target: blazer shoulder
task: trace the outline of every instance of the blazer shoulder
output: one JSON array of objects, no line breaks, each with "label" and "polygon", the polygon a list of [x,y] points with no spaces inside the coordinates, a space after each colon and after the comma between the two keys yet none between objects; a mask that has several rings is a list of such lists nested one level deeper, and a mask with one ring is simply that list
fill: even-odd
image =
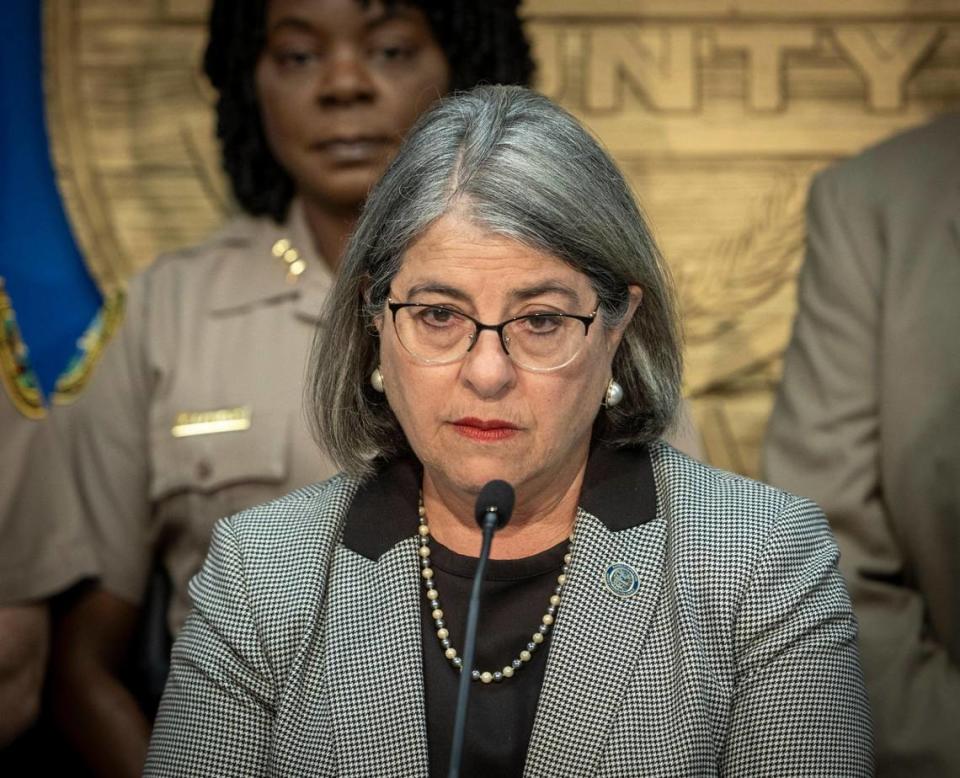
[{"label": "blazer shoulder", "polygon": [[664,521],[668,547],[668,575],[691,593],[694,610],[703,624],[711,624],[725,633],[734,627],[750,589],[770,585],[761,596],[768,605],[792,586],[791,580],[804,578],[809,571],[836,568],[838,550],[823,512],[812,501],[749,478],[701,464],[672,449],[662,449],[654,459],[660,517]]},{"label": "blazer shoulder", "polygon": [[299,554],[322,549],[339,539],[343,520],[358,487],[357,481],[341,473],[325,481],[300,488],[274,500],[245,510],[221,520],[224,527],[232,536],[245,560],[271,567],[281,559],[295,559]]},{"label": "blazer shoulder", "polygon": [[215,527],[207,564],[189,585],[194,602],[208,593],[223,589],[241,592],[263,642],[279,667],[287,665],[302,648],[301,642],[322,611],[331,562],[342,533],[343,520],[357,488],[356,480],[340,474],[324,482],[302,488],[282,497],[220,520]]},{"label": "blazer shoulder", "polygon": [[949,179],[960,185],[960,112],[942,115],[927,123],[908,129],[869,147],[852,157],[830,165],[815,176],[811,195],[814,196],[825,188],[835,191],[840,198],[853,193],[866,202],[882,203],[894,197],[899,202],[924,202],[929,198],[933,182]]},{"label": "blazer shoulder", "polygon": [[716,539],[722,537],[728,540],[749,541],[762,544],[780,521],[796,518],[826,527],[821,510],[813,501],[748,477],[719,469],[695,460],[665,444],[661,444],[652,450],[658,496],[665,519],[677,529]]}]

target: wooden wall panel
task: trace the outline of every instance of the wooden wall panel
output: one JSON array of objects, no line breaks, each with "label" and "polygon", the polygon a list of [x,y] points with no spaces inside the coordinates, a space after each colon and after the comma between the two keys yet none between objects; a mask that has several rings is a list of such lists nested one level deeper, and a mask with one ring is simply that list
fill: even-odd
[{"label": "wooden wall panel", "polygon": [[[748,474],[757,474],[759,448],[794,310],[794,278],[802,257],[804,197],[811,175],[823,166],[939,112],[960,106],[960,3],[951,0],[643,0],[525,0],[540,69],[539,86],[587,123],[619,160],[650,219],[677,279],[687,336],[687,388],[712,463]],[[101,287],[109,291],[162,250],[193,242],[225,218],[231,206],[213,143],[210,90],[199,74],[207,3],[194,0],[45,0],[48,113],[56,164],[75,231]]]}]

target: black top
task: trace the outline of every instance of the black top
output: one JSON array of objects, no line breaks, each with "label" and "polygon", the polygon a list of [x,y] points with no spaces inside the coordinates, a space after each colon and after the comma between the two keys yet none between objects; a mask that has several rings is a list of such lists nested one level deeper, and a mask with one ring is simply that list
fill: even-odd
[{"label": "black top", "polygon": [[[472,682],[461,771],[463,777],[521,776],[545,669],[550,636],[533,653],[533,658],[511,677],[497,683]],[[502,670],[526,647],[543,616],[560,574],[567,542],[534,556],[515,560],[490,560],[485,574],[478,627],[475,666],[482,671]],[[444,657],[425,596],[421,599],[425,694],[431,776],[446,776],[449,763],[452,731],[458,693],[459,674]],[[462,654],[469,597],[477,559],[457,554],[432,541],[430,558],[452,645]]]},{"label": "black top", "polygon": [[[522,776],[553,633],[522,668],[501,683],[472,683],[461,776]],[[534,556],[515,560],[490,560],[486,571],[478,629],[475,667],[481,670],[501,670],[525,648],[545,612],[567,549],[566,542]],[[363,484],[349,510],[342,541],[350,549],[374,561],[399,542],[416,534],[418,523],[418,496],[423,472],[416,461],[401,459],[382,465],[375,477]],[[652,469],[647,448],[615,449],[596,447],[590,454],[580,501],[581,507],[602,521],[611,532],[630,528],[655,518],[656,496]],[[431,776],[447,775],[459,676],[444,656],[425,596],[421,596],[421,615],[426,718]],[[434,579],[453,646],[462,654],[468,600],[477,558],[457,554],[432,540],[430,545]],[[556,618],[563,621],[562,601]]]}]

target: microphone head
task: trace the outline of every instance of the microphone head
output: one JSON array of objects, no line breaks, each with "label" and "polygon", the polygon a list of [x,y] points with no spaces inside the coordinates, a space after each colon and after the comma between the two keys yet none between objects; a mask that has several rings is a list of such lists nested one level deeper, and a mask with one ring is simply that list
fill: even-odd
[{"label": "microphone head", "polygon": [[508,483],[502,480],[491,480],[483,486],[478,496],[475,507],[475,519],[482,527],[486,513],[495,512],[497,516],[497,530],[506,525],[512,513],[515,500],[514,488]]}]

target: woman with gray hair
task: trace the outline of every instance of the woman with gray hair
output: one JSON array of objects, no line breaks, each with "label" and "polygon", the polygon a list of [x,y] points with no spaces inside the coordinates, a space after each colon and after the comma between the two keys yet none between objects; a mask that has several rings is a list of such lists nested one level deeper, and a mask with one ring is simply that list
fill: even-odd
[{"label": "woman with gray hair", "polygon": [[[659,440],[675,415],[681,387],[681,346],[667,271],[623,177],[595,141],[565,111],[522,87],[485,87],[445,100],[421,119],[365,206],[315,340],[311,399],[317,437],[345,473],[219,523],[205,567],[192,583],[194,610],[176,646],[147,764],[147,774],[437,775],[446,773],[458,684],[464,672],[473,680],[462,775],[870,775],[869,719],[855,642],[856,629],[829,529],[816,505],[766,486],[698,464]],[[469,593],[481,540],[473,503],[491,478],[510,481],[517,497],[510,523],[496,535],[482,590],[484,607],[472,665],[462,655]]]}]

